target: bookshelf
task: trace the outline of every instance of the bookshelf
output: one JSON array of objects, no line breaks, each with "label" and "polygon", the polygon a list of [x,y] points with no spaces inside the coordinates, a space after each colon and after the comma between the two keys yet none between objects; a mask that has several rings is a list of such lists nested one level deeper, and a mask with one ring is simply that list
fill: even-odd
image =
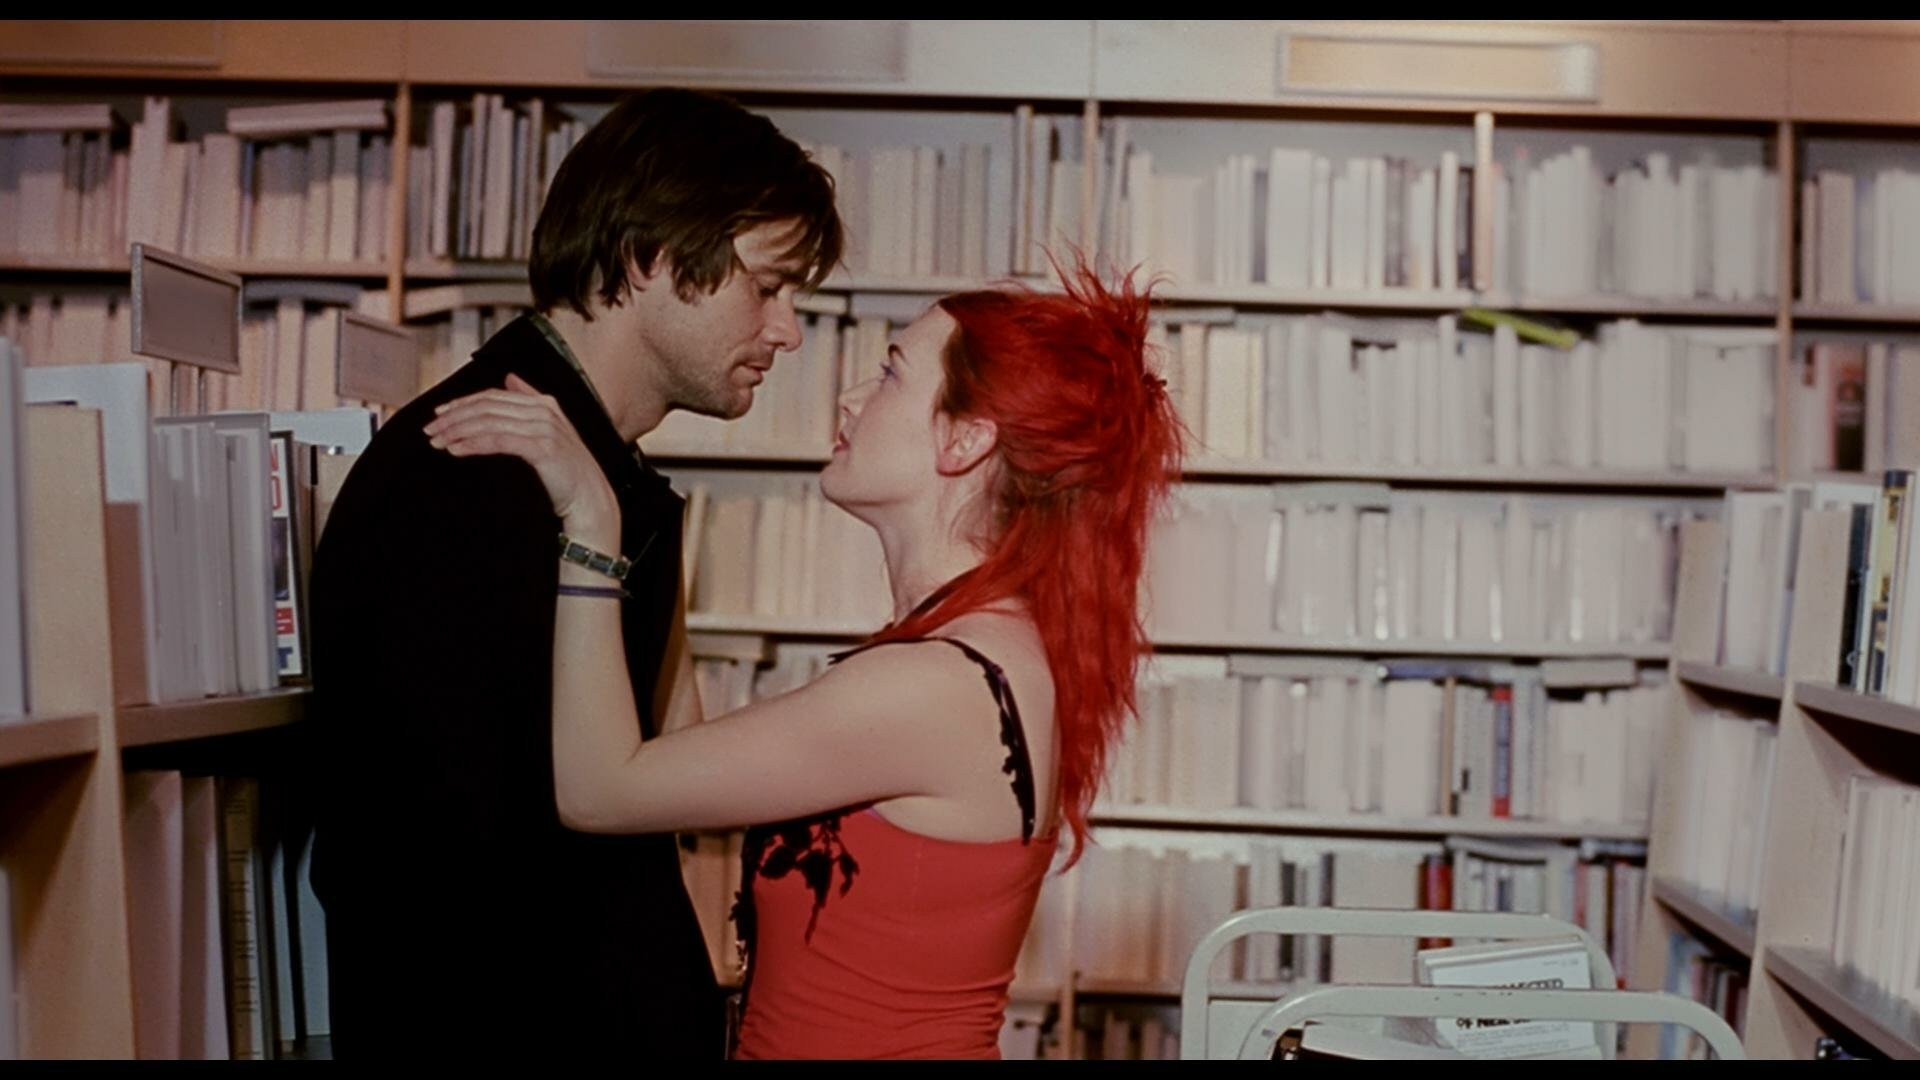
[{"label": "bookshelf", "polygon": [[1560,822],[1517,819],[1434,816],[1420,819],[1398,819],[1376,815],[1339,815],[1286,811],[1263,811],[1240,808],[1203,810],[1169,807],[1095,805],[1090,817],[1092,824],[1196,828],[1313,835],[1341,835],[1391,837],[1438,837],[1463,834],[1500,838],[1645,840],[1647,831],[1636,826],[1604,822]]},{"label": "bookshelf", "polygon": [[1795,698],[1808,712],[1825,717],[1837,718],[1911,735],[1920,735],[1920,708],[1889,702],[1880,697],[1858,693],[1829,683],[1801,682],[1794,685]]},{"label": "bookshelf", "polygon": [[1920,1015],[1909,1006],[1885,1000],[1876,988],[1833,964],[1820,950],[1801,947],[1781,947],[1770,952],[1770,977],[1794,996],[1796,1008],[1812,1007],[1810,1012],[1824,1013],[1838,1027],[1861,1038],[1879,1052],[1893,1059],[1920,1059]]},{"label": "bookshelf", "polygon": [[1780,677],[1763,672],[1676,660],[1674,667],[1675,674],[1679,681],[1693,687],[1719,691],[1767,701],[1779,702],[1784,692],[1784,680]]},{"label": "bookshelf", "polygon": [[[690,70],[651,54],[630,27],[598,22],[184,21],[151,26],[28,19],[0,26],[0,97],[75,100],[153,92],[215,102],[379,97],[392,103],[387,255],[382,260],[209,259],[242,276],[364,283],[393,315],[420,322],[447,312],[409,297],[445,285],[486,285],[485,306],[524,304],[524,267],[518,260],[426,258],[406,250],[408,153],[432,104],[483,89],[603,108],[621,89],[662,80],[715,87],[768,111],[811,110],[853,127],[891,125],[895,113],[958,129],[981,115],[1003,124],[1023,104],[1059,122],[1064,158],[1096,161],[1104,122],[1127,119],[1155,148],[1200,159],[1224,147],[1258,153],[1301,132],[1331,133],[1332,154],[1377,152],[1384,133],[1404,128],[1456,149],[1479,178],[1516,143],[1556,148],[1568,138],[1732,140],[1791,182],[1808,140],[1864,126],[1900,139],[1920,125],[1920,94],[1906,75],[1920,59],[1920,37],[1908,25],[1794,21],[1463,23],[1054,21],[1021,25],[874,21],[827,50],[848,70]],[[125,925],[116,748],[200,739],[299,723],[302,693],[124,710],[77,685],[36,677],[52,717],[0,728],[0,761],[37,791],[8,833],[10,852],[25,830],[79,870],[44,867],[21,878],[28,897]],[[1851,752],[1834,719],[1859,720],[1905,739],[1920,729],[1915,712],[1819,685],[1814,669],[1777,678],[1716,667],[1688,623],[1723,570],[1686,564],[1684,540],[1671,643],[1388,641],[1258,634],[1166,634],[1155,644],[1175,653],[1251,652],[1507,659],[1622,657],[1668,668],[1673,703],[1667,735],[1699,694],[1743,699],[1780,726],[1779,785],[1767,847],[1781,851],[1784,807],[1821,810],[1824,832],[1798,839],[1831,841],[1831,773]],[[1664,326],[1746,327],[1774,334],[1773,384],[1783,400],[1798,326],[1920,327],[1920,305],[1815,302],[1795,296],[1796,185],[1783,181],[1773,224],[1780,251],[1772,298],[1731,300],[1536,294],[1495,287],[1490,185],[1475,183],[1467,195],[1476,229],[1460,288],[1284,288],[1258,283],[1170,282],[1159,313],[1174,322],[1207,305],[1253,320],[1331,311],[1366,319],[1433,318],[1474,306],[1551,316],[1581,327],[1626,317]],[[1280,481],[1361,481],[1506,493],[1678,496],[1772,486],[1785,478],[1788,409],[1776,409],[1771,468],[1674,470],[1496,464],[1392,466],[1196,457],[1189,478],[1243,485]],[[97,1024],[39,1011],[25,1044],[35,1056],[132,1054],[124,941],[73,923],[71,944],[27,943],[28,997],[74,1003]],[[1651,865],[1670,838],[1674,794],[1660,787],[1649,829],[1436,818],[1386,822],[1334,815],[1117,811],[1102,820],[1207,829],[1420,837],[1454,834],[1563,840],[1647,838]],[[1794,884],[1769,872],[1752,956],[1756,1000],[1747,1031],[1750,1047],[1804,1057],[1810,1025],[1794,998],[1766,999],[1773,944],[1783,988],[1815,971],[1791,950],[1828,933],[1778,897]],[[1400,35],[1455,48],[1585,49],[1603,74],[1592,88],[1486,83],[1496,65],[1454,62],[1383,67],[1376,45]],[[787,445],[711,447],[660,444],[651,456],[704,469],[767,466],[802,475],[826,460],[820,450]],[[0,254],[0,283],[11,289],[125,274],[121,255]],[[846,641],[869,628],[801,617],[697,615],[690,630],[798,641]],[[813,302],[872,296],[926,299],[976,283],[968,277],[838,272]],[[38,578],[64,582],[45,619],[106,618],[105,594],[66,593],[76,556]],[[1077,240],[1097,249],[1097,177],[1079,174]],[[37,655],[104,656],[70,645],[72,628],[36,630]],[[1691,902],[1670,882],[1655,884],[1651,920],[1684,913]],[[1071,1017],[1076,980],[1048,993]],[[1076,989],[1127,997],[1127,987]]]},{"label": "bookshelf", "polygon": [[304,714],[309,692],[302,687],[290,687],[268,692],[158,705],[123,708],[119,717],[119,744],[122,748],[187,741],[268,729],[297,723]]},{"label": "bookshelf", "polygon": [[1656,878],[1651,885],[1653,898],[1663,908],[1677,915],[1721,945],[1750,960],[1755,946],[1755,922],[1749,915],[1725,909],[1695,888],[1680,882]]},{"label": "bookshelf", "polygon": [[92,754],[98,750],[98,719],[90,715],[31,717],[0,727],[0,767],[10,767]]}]

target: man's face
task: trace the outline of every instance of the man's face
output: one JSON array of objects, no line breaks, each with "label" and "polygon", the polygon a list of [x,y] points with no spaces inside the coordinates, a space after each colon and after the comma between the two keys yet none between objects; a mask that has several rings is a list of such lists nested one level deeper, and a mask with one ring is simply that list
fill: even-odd
[{"label": "man's face", "polygon": [[798,224],[790,220],[761,224],[738,234],[734,240],[736,261],[728,277],[712,295],[696,290],[690,300],[683,300],[674,289],[669,270],[662,259],[658,272],[636,296],[646,315],[642,321],[643,353],[656,361],[668,406],[723,419],[744,417],[754,401],[754,391],[772,367],[776,352],[798,348],[803,338],[794,305],[796,291],[804,276],[804,267],[786,254]]}]

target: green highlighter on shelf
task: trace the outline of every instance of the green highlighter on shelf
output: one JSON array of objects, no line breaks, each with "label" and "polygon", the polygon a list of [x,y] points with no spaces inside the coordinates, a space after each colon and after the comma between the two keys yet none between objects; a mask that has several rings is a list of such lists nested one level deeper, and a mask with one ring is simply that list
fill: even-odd
[{"label": "green highlighter on shelf", "polygon": [[1467,308],[1460,313],[1463,320],[1491,328],[1503,325],[1511,326],[1521,339],[1548,345],[1561,349],[1570,349],[1578,343],[1580,336],[1576,331],[1535,319],[1509,313],[1480,308]]}]

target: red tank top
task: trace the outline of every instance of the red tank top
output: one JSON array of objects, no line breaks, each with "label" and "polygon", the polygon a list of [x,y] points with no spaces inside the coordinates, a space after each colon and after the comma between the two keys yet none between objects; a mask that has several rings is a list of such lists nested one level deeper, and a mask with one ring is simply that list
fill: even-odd
[{"label": "red tank top", "polygon": [[746,897],[740,913],[742,939],[750,943],[747,994],[737,1054],[740,1058],[994,1058],[1016,963],[1058,838],[1031,839],[1034,820],[1032,771],[1016,707],[1003,673],[992,661],[952,638],[946,640],[982,666],[1000,709],[1008,772],[1022,810],[1022,837],[983,843],[943,840],[906,831],[867,806],[749,831],[745,855]]}]

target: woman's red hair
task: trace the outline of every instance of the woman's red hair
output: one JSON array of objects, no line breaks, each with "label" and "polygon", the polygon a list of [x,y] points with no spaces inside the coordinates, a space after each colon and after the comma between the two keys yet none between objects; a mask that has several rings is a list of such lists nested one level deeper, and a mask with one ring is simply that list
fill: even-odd
[{"label": "woman's red hair", "polygon": [[1057,800],[1073,833],[1072,858],[1077,859],[1087,837],[1087,817],[1115,740],[1136,708],[1135,671],[1148,642],[1139,617],[1138,591],[1150,524],[1179,468],[1183,434],[1168,394],[1146,357],[1150,286],[1136,293],[1131,273],[1110,288],[1083,265],[1077,265],[1060,295],[1019,289],[964,292],[938,301],[959,326],[944,351],[945,389],[940,408],[950,416],[987,418],[997,426],[992,515],[985,560],[932,609],[887,628],[875,640],[922,636],[960,615],[1014,596],[1024,602],[1045,645],[1055,689],[1055,718],[1060,746]]}]

